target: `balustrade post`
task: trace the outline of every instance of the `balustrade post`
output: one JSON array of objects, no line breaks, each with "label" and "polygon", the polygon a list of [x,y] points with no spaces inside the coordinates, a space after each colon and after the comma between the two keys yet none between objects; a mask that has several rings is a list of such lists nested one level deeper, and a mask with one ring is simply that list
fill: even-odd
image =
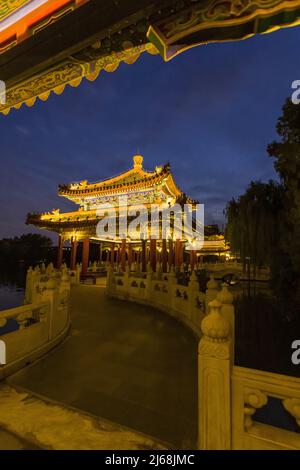
[{"label": "balustrade post", "polygon": [[40,270],[38,266],[36,266],[32,274],[32,289],[31,302],[29,303],[35,303],[35,302],[39,295],[38,292],[38,287],[41,280],[41,274]]},{"label": "balustrade post", "polygon": [[76,284],[80,284],[81,270],[81,265],[78,263],[77,262],[76,269]]},{"label": "balustrade post", "polygon": [[24,302],[25,304],[29,304],[32,302],[33,288],[33,271],[32,267],[29,267],[26,277],[26,282],[25,297]]},{"label": "balustrade post", "polygon": [[57,277],[54,271],[46,283],[46,289],[41,292],[40,297],[40,302],[49,302],[49,312],[48,323],[49,327],[48,334],[48,340],[51,341],[53,334],[53,318],[56,311],[57,313],[58,300],[59,294]]},{"label": "balustrade post", "polygon": [[229,338],[230,332],[230,326],[229,322],[221,313],[222,304],[216,299],[209,303],[210,313],[203,320],[201,325],[203,336],[199,344],[198,360],[199,402],[199,432],[198,436],[199,448],[202,450],[231,450],[231,444],[231,343]]},{"label": "balustrade post", "polygon": [[114,271],[113,267],[110,265],[108,265],[107,270],[107,282],[106,291],[108,295],[113,293],[115,290],[116,283]]},{"label": "balustrade post", "polygon": [[229,321],[230,325],[231,337],[230,335],[232,350],[231,356],[234,364],[235,341],[235,315],[233,301],[233,296],[229,289],[227,284],[223,282],[221,290],[218,294],[217,298],[222,304],[221,310],[221,314]]},{"label": "balustrade post", "polygon": [[209,303],[217,297],[219,290],[219,286],[217,281],[215,281],[213,274],[212,276],[211,274],[210,279],[207,284],[206,293],[206,297],[205,301],[206,305],[206,311],[208,312],[209,310],[208,305],[209,307]]}]

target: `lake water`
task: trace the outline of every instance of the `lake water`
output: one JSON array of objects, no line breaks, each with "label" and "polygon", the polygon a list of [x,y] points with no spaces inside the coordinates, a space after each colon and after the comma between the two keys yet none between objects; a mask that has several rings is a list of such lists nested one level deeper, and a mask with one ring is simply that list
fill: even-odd
[{"label": "lake water", "polygon": [[4,267],[0,266],[0,311],[11,308],[19,306],[23,304],[24,292],[25,288],[26,270],[21,267]]}]

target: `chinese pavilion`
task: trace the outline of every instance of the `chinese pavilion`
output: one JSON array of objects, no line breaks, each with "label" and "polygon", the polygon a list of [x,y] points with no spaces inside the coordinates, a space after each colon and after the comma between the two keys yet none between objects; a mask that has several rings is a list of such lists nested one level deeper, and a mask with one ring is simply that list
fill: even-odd
[{"label": "chinese pavilion", "polygon": [[[176,226],[174,216],[171,222],[172,236],[158,239],[149,237],[142,232],[148,233],[148,229],[140,226],[135,235],[124,237],[120,231],[119,224],[114,238],[106,237],[99,238],[97,234],[97,226],[103,216],[99,215],[98,208],[101,204],[109,204],[116,209],[116,213],[119,220],[124,210],[120,205],[120,198],[125,199],[130,207],[138,212],[141,205],[149,210],[152,204],[158,204],[160,208],[168,209],[176,204],[182,206],[189,203],[193,208],[196,203],[178,188],[174,180],[169,164],[158,167],[152,172],[146,171],[143,167],[143,157],[136,154],[133,158],[133,167],[127,171],[115,177],[94,183],[86,181],[59,186],[58,196],[65,197],[78,205],[78,210],[62,214],[58,208],[50,213],[38,214],[28,214],[27,223],[42,229],[56,232],[59,236],[58,255],[57,263],[59,267],[63,260],[63,248],[66,241],[71,242],[71,255],[70,268],[74,270],[77,260],[77,253],[78,243],[82,243],[82,274],[88,274],[90,243],[95,243],[99,245],[99,260],[119,264],[124,271],[126,263],[130,265],[135,262],[140,264],[142,271],[146,271],[147,262],[150,262],[152,269],[156,272],[156,262],[160,262],[164,273],[172,264],[179,268],[186,260],[193,269],[198,257],[207,254],[223,254],[229,249],[222,235],[208,235],[204,237],[204,244],[201,249],[191,249],[194,233],[185,232],[185,239],[182,238],[182,227]],[[146,225],[152,224],[150,216]]]}]

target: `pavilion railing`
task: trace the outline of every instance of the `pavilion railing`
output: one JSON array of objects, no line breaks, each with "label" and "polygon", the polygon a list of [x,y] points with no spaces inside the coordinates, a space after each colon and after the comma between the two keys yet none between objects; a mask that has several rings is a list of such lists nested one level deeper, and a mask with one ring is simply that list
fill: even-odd
[{"label": "pavilion railing", "polygon": [[[203,450],[256,449],[300,449],[300,378],[235,366],[234,361],[234,315],[233,296],[227,285],[222,284],[221,290],[213,277],[208,281],[206,293],[200,292],[195,273],[192,273],[188,286],[179,285],[173,270],[167,274],[148,272],[142,276],[130,272],[128,268],[125,273],[116,273],[110,267],[107,277],[107,295],[153,306],[180,319],[199,336],[198,363],[198,390],[199,418],[198,447]],[[276,422],[278,408],[284,418]],[[270,420],[270,415],[274,417],[275,421]]]},{"label": "pavilion railing", "polygon": [[114,273],[110,267],[108,273],[107,293],[111,296],[147,304],[162,310],[170,315],[174,316],[185,323],[200,337],[200,327],[201,321],[204,317],[205,313],[205,294],[199,291],[198,281],[194,272],[191,277],[189,284],[185,286],[177,284],[176,274],[173,269],[166,275],[162,273],[154,273],[150,270],[146,273],[140,273],[130,272],[128,266],[124,273]]},{"label": "pavilion railing", "polygon": [[0,330],[1,352],[5,351],[5,358],[0,361],[0,380],[6,377],[44,354],[65,337],[70,324],[69,306],[70,286],[71,282],[69,274],[64,266],[62,270],[56,271],[51,264],[46,270],[44,266],[29,270],[27,274],[24,305],[19,307],[0,312]]}]

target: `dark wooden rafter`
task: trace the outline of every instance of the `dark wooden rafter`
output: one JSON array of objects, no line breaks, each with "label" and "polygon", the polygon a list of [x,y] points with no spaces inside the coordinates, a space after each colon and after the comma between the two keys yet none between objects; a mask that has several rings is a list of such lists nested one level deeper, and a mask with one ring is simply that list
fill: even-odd
[{"label": "dark wooden rafter", "polygon": [[128,29],[128,38],[136,45],[148,42],[146,34],[149,25],[146,19],[157,11],[158,5],[166,5],[170,3],[156,0],[142,0],[136,1],[120,0],[116,1],[108,0],[90,0],[89,2],[50,25],[25,41],[9,50],[0,56],[0,78],[6,82],[9,87],[54,65],[71,56],[80,59],[80,55],[84,55],[92,44],[107,39],[98,54],[109,54],[120,51],[122,47],[118,41],[113,39],[114,34],[118,37],[124,29]]},{"label": "dark wooden rafter", "polygon": [[[37,97],[46,101],[50,92],[61,93],[66,85],[78,86],[84,77],[93,80],[98,76],[100,70],[115,71],[120,62],[133,63],[141,53],[147,50],[152,53],[159,51],[166,62],[187,49],[202,44],[244,39],[255,34],[270,32],[279,28],[300,24],[300,0],[135,0],[90,0],[78,8],[63,15],[53,23],[49,22],[25,40],[0,55],[0,80],[5,81],[7,89],[7,101],[5,105],[0,105],[0,112],[7,114],[11,108],[18,108],[24,103],[32,107]],[[152,44],[152,49],[146,47]]]}]

